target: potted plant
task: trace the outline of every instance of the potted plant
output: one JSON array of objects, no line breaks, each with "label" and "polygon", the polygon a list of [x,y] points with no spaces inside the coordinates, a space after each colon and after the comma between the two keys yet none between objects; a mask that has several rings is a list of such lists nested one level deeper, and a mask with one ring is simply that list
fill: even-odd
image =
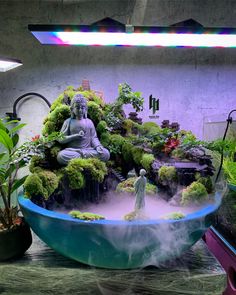
[{"label": "potted plant", "polygon": [[30,228],[25,222],[23,218],[19,216],[17,204],[13,204],[13,196],[16,191],[23,183],[26,177],[17,178],[17,173],[19,169],[26,165],[28,159],[15,156],[18,149],[17,146],[19,138],[17,132],[26,124],[19,124],[12,128],[10,127],[18,121],[12,121],[6,122],[2,119],[0,119],[0,261],[2,261],[20,256],[29,248],[32,242],[32,238]]}]

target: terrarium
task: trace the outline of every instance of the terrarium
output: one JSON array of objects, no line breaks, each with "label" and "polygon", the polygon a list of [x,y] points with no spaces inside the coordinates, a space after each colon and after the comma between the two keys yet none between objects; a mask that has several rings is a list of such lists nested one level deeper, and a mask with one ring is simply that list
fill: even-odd
[{"label": "terrarium", "polygon": [[[24,195],[19,197],[19,203],[24,216],[36,234],[46,243],[61,254],[83,263],[98,267],[122,269],[141,267],[152,265],[159,266],[179,256],[193,245],[204,233],[211,224],[213,216],[221,202],[221,187],[212,181],[215,171],[212,157],[208,149],[209,145],[196,139],[191,131],[181,130],[178,122],[171,122],[167,119],[160,125],[154,122],[143,122],[138,113],[143,110],[143,99],[140,92],[134,92],[127,83],[119,84],[119,96],[113,103],[107,104],[99,94],[84,87],[75,88],[70,86],[53,102],[50,112],[44,122],[42,136],[38,136],[18,150],[17,159],[23,159],[30,162],[29,166],[30,174],[24,182]],[[131,104],[134,110],[127,116],[122,107],[126,104]]]}]

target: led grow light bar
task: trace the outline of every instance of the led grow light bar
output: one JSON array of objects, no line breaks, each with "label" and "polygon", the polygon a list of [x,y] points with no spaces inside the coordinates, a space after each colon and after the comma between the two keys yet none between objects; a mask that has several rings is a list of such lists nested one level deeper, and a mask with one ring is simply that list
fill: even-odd
[{"label": "led grow light bar", "polygon": [[5,72],[12,69],[22,65],[22,62],[19,60],[10,58],[0,57],[0,72]]},{"label": "led grow light bar", "polygon": [[236,47],[236,29],[225,29],[199,28],[188,29],[177,27],[176,28],[170,27],[133,27],[133,32],[125,32],[125,26],[112,27],[92,26],[65,26],[29,25],[29,28],[33,35],[43,44],[66,45],[79,45],[112,46],[150,46],[173,47]]}]

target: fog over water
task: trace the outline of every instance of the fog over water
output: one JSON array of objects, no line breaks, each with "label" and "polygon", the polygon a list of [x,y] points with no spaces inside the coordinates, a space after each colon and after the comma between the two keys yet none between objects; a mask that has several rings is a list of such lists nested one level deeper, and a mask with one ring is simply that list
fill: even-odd
[{"label": "fog over water", "polygon": [[[82,205],[73,208],[73,210],[79,210],[82,212],[90,212],[102,215],[107,219],[112,220],[122,220],[124,215],[133,211],[134,211],[135,199],[135,195],[133,194],[117,193],[113,192],[113,193],[107,194],[102,201],[98,204],[93,203],[89,203]],[[167,215],[174,212],[180,212],[186,215],[198,210],[204,206],[172,206],[160,196],[160,194],[155,195],[147,195],[145,198],[145,216],[149,219],[157,219],[162,218]]]}]

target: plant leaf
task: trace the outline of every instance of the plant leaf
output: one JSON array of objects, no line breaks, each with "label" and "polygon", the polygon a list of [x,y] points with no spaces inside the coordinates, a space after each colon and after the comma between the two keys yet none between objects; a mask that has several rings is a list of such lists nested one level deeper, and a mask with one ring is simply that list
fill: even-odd
[{"label": "plant leaf", "polygon": [[6,128],[3,122],[2,121],[1,119],[0,122],[0,129],[4,130],[5,132],[6,130]]},{"label": "plant leaf", "polygon": [[27,176],[27,175],[19,179],[17,179],[15,180],[11,190],[11,194],[12,193],[22,185],[24,184],[22,183],[24,183]]},{"label": "plant leaf", "polygon": [[13,146],[15,147],[17,144],[19,140],[19,136],[17,133],[12,136]]},{"label": "plant leaf", "polygon": [[21,123],[23,124],[20,124],[16,126],[9,130],[9,132],[10,134],[15,133],[21,129],[25,126],[27,125],[25,123]]},{"label": "plant leaf", "polygon": [[13,148],[13,143],[11,137],[2,129],[0,129],[0,143],[2,143],[8,150],[10,154],[11,152],[11,151]]}]

